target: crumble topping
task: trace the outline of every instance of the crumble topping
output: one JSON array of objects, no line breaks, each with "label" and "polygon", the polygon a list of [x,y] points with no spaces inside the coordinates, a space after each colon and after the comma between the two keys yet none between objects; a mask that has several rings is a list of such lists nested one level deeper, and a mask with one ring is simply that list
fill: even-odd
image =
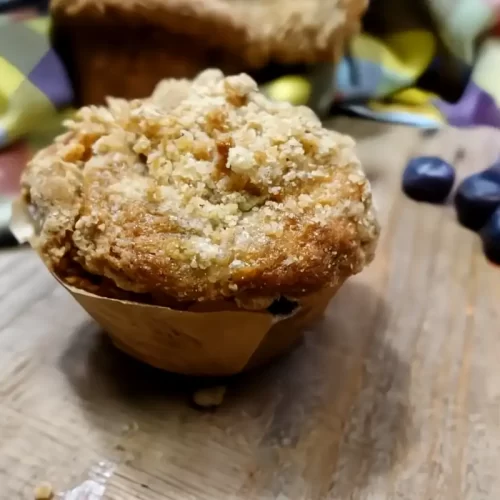
[{"label": "crumble topping", "polygon": [[[216,283],[226,282],[226,293],[234,293],[244,270],[248,272],[273,265],[288,266],[314,256],[316,268],[320,264],[317,250],[305,247],[319,244],[319,234],[331,234],[325,250],[336,252],[342,235],[331,228],[336,225],[351,239],[350,273],[358,272],[372,258],[378,229],[371,202],[370,186],[354,153],[354,142],[347,136],[323,128],[319,120],[309,108],[271,101],[260,93],[255,82],[246,74],[225,77],[219,70],[207,70],[191,82],[184,80],[166,80],[160,83],[150,98],[130,101],[109,98],[107,107],[84,107],[65,124],[69,131],[57,139],[54,145],[35,156],[23,177],[23,185],[42,225],[39,243],[53,269],[68,251],[88,272],[105,275],[125,289],[139,291],[148,289],[145,277],[132,271],[134,258],[155,259],[189,280],[185,266],[190,267],[196,279]],[[325,268],[334,280],[335,269],[331,261],[323,259]],[[281,244],[283,248],[279,256],[276,252]]]}]

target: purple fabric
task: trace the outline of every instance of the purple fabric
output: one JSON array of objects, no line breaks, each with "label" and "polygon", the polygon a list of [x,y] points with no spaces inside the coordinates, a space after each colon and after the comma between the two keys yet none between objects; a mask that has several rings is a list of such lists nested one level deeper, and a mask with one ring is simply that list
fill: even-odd
[{"label": "purple fabric", "polygon": [[440,99],[435,100],[435,104],[446,117],[451,125],[459,127],[475,125],[482,125],[496,127],[500,127],[500,111],[496,103],[492,97],[480,88],[470,79],[461,98],[455,103],[448,103]]},{"label": "purple fabric", "polygon": [[72,86],[65,69],[62,63],[53,50],[49,50],[40,60],[29,74],[27,78],[49,98],[56,108],[67,105],[73,101],[73,91]]}]

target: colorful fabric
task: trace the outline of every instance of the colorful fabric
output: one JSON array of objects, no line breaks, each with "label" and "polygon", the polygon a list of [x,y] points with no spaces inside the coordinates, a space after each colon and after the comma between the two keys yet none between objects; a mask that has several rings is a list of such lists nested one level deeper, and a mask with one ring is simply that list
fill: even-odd
[{"label": "colorful fabric", "polygon": [[[327,111],[332,100],[340,108],[368,118],[429,128],[435,128],[447,123],[456,126],[486,125],[500,127],[500,0],[422,0],[418,3],[411,0],[372,0],[364,21],[363,32],[352,41],[348,53],[337,67],[323,68],[307,76],[311,85],[309,103],[319,111]],[[272,96],[291,95],[289,81],[285,77],[267,86],[268,93]]]},{"label": "colorful fabric", "polygon": [[365,30],[352,43],[349,56],[342,61],[336,75],[337,102],[344,108],[366,117],[426,127],[436,127],[446,123],[456,126],[486,125],[500,127],[500,0],[427,0],[419,3],[408,0],[372,0],[365,22]]},{"label": "colorful fabric", "polygon": [[66,71],[49,44],[49,21],[47,17],[39,17],[36,10],[22,9],[8,15],[0,15],[0,244],[5,240],[10,213],[10,204],[19,189],[19,179],[22,168],[35,151],[49,143],[60,130],[61,109],[65,108],[73,101],[73,93]]},{"label": "colorful fabric", "polygon": [[48,34],[49,22],[47,17],[34,18],[18,22],[14,19],[4,16],[0,17],[0,148],[9,144],[35,130],[48,119],[56,116],[58,110],[70,104],[73,98],[73,92],[66,72],[61,62],[50,46]]}]

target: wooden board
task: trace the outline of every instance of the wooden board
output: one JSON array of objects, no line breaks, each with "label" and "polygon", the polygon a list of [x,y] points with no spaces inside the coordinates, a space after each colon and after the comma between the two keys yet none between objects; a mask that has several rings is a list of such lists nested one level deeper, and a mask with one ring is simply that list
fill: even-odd
[{"label": "wooden board", "polygon": [[378,258],[368,270],[347,283],[331,305],[323,322],[306,334],[303,346],[267,369],[231,380],[223,406],[214,412],[201,412],[189,406],[191,392],[198,382],[156,372],[133,361],[116,351],[82,310],[48,274],[30,249],[5,250],[0,253],[0,499],[32,499],[35,484],[49,480],[65,500],[253,499],[342,500],[408,499],[499,500],[500,492],[500,269],[485,262],[477,236],[457,225],[453,208],[415,204],[400,193],[400,173],[407,159],[416,154],[438,154],[456,163],[461,175],[486,167],[500,152],[500,130],[444,130],[431,138],[414,129],[340,118],[333,125],[358,137],[360,154],[373,181],[383,229]]}]

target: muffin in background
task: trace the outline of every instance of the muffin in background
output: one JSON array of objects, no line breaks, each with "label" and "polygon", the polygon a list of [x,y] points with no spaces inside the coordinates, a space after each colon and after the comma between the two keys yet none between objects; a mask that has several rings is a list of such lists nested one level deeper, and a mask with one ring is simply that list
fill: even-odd
[{"label": "muffin in background", "polygon": [[67,125],[69,131],[32,159],[22,177],[23,203],[28,207],[35,231],[31,243],[50,269],[125,350],[156,366],[185,373],[230,374],[270,358],[296,341],[302,329],[321,314],[331,297],[348,277],[359,272],[373,259],[379,231],[368,182],[355,155],[353,139],[322,127],[321,123],[310,109],[267,100],[258,90],[255,82],[245,74],[226,77],[218,70],[206,70],[194,80],[164,80],[149,99],[129,101],[111,98],[106,107],[83,107]]},{"label": "muffin in background", "polygon": [[367,6],[367,0],[230,0],[53,0],[51,4],[53,22],[53,43],[69,70],[80,104],[103,103],[107,94],[130,99],[149,95],[159,80],[169,77],[194,77],[200,70],[213,66],[219,67],[227,73],[258,71],[272,63],[289,65],[325,63],[334,64],[339,61],[350,38],[359,31],[361,17]]}]

